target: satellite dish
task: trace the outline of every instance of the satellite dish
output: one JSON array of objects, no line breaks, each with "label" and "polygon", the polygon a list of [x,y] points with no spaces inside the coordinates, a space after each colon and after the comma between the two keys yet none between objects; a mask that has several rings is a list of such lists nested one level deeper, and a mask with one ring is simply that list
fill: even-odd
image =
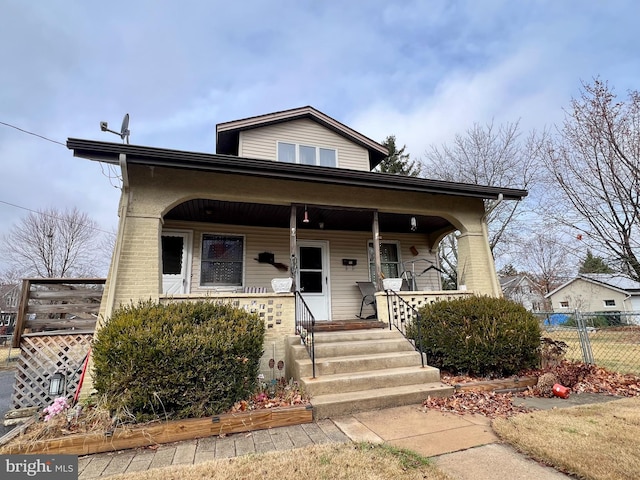
[{"label": "satellite dish", "polygon": [[130,114],[126,113],[123,119],[122,123],[120,136],[123,141],[124,141],[126,137],[126,143],[129,144],[129,138],[130,132],[128,128],[129,124],[129,115]]},{"label": "satellite dish", "polygon": [[129,144],[130,129],[128,128],[129,124],[129,114],[127,113],[124,117],[122,123],[120,132],[113,131],[108,128],[108,123],[104,121],[100,121],[100,127],[101,131],[107,131],[114,134],[120,136],[124,143],[126,138],[126,143]]}]

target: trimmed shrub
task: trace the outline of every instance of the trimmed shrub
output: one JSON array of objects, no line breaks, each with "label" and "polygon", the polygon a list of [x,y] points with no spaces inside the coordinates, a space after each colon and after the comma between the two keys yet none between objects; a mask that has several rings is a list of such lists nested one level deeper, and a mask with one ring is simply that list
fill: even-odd
[{"label": "trimmed shrub", "polygon": [[[424,350],[427,354],[429,364],[454,373],[461,373],[502,376],[516,373],[523,369],[537,367],[539,363],[539,352],[541,337],[539,323],[535,316],[521,305],[502,298],[472,296],[460,299],[442,301],[427,305],[420,309],[421,326]],[[416,339],[416,331],[415,327],[410,330],[411,337]]]},{"label": "trimmed shrub", "polygon": [[225,412],[237,401],[248,398],[255,390],[260,360],[263,350],[264,322],[257,316],[221,303],[208,302],[157,304],[150,301],[123,307],[114,313],[103,328],[98,331],[93,344],[94,385],[99,394],[104,394],[110,410],[131,413],[138,422],[158,418],[184,418],[210,416]]}]

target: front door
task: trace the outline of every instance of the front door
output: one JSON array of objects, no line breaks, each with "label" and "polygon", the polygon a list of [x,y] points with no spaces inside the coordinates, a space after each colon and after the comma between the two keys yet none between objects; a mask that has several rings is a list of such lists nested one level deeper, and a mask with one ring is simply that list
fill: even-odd
[{"label": "front door", "polygon": [[183,294],[189,292],[190,267],[191,258],[190,254],[191,248],[191,232],[169,231],[163,231],[161,239],[162,241],[162,268],[163,294]]},{"label": "front door", "polygon": [[301,294],[312,313],[315,319],[321,321],[330,320],[330,308],[328,258],[328,246],[327,242],[315,241],[300,241],[298,244],[298,263],[297,284]]}]

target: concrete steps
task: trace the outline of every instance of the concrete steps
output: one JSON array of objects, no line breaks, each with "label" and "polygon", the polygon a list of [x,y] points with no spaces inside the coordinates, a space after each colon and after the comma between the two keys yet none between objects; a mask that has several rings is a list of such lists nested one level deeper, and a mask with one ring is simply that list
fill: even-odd
[{"label": "concrete steps", "polygon": [[311,396],[311,402],[314,408],[314,417],[318,419],[395,406],[420,403],[429,396],[445,396],[453,393],[453,388],[441,384],[439,370],[428,366],[422,367],[419,354],[400,332],[377,328],[369,330],[316,332],[314,336],[316,360],[316,378],[312,378],[312,363],[298,336],[290,336],[288,349],[289,365],[293,367],[293,375]]}]

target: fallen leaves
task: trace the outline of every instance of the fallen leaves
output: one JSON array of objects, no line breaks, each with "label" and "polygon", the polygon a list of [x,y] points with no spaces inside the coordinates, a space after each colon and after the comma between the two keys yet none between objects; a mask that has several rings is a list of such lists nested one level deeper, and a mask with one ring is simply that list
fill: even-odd
[{"label": "fallen leaves", "polygon": [[[609,371],[604,368],[576,362],[563,361],[559,364],[548,368],[523,372],[522,375],[531,376],[541,376],[546,373],[554,373],[562,385],[571,389],[571,393],[598,393],[623,397],[640,396],[640,377],[635,375],[618,373]],[[531,411],[523,406],[517,406],[513,404],[513,398],[531,396],[536,396],[540,397],[549,396],[535,386],[519,393],[501,393],[481,391],[468,391],[458,392],[449,397],[439,398],[428,398],[423,403],[423,407],[460,415],[467,414],[479,414],[490,418],[507,417]],[[461,383],[468,384],[474,382],[486,381],[486,378],[477,378],[466,376],[458,376],[442,373],[441,381],[450,385],[455,385]]]},{"label": "fallen leaves", "polygon": [[513,405],[512,400],[515,394],[509,393],[481,392],[477,391],[467,391],[455,393],[449,397],[428,398],[423,402],[423,406],[430,409],[434,409],[444,412],[453,413],[461,415],[468,414],[479,414],[490,418],[503,417],[508,417],[520,413],[525,413],[531,411],[525,407]]},{"label": "fallen leaves", "polygon": [[624,397],[640,396],[640,376],[629,374],[624,374],[610,371],[602,367],[575,362],[564,361],[557,366],[547,369],[528,372],[531,375],[541,375],[548,372],[555,374],[561,384],[566,387],[570,388],[573,393],[599,393]]}]

